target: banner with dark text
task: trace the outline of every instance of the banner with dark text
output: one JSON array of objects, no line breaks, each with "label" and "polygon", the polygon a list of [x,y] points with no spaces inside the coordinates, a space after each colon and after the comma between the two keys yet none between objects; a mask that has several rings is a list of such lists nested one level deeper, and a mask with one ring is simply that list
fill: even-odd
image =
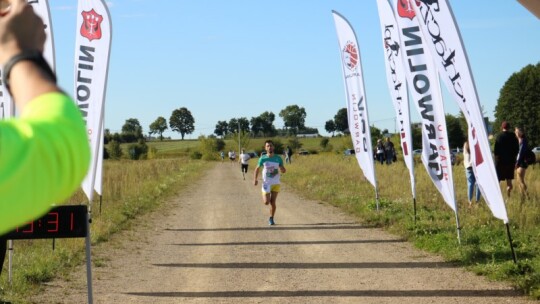
[{"label": "banner with dark text", "polygon": [[396,122],[399,127],[399,132],[403,154],[405,164],[409,170],[413,198],[416,198],[415,185],[413,151],[410,120],[409,101],[406,79],[403,63],[403,49],[401,46],[398,27],[391,6],[387,0],[377,0],[385,58],[385,62],[387,83],[394,107],[396,116]]},{"label": "banner with dark text", "polygon": [[367,180],[376,188],[376,182],[374,168],[373,152],[371,140],[370,124],[369,124],[367,104],[362,73],[361,58],[356,36],[349,22],[341,15],[333,10],[333,15],[338,37],[341,59],[347,102],[348,124],[357,160]]},{"label": "banner with dark text", "polygon": [[468,124],[468,141],[472,151],[471,156],[473,167],[477,182],[483,197],[494,216],[508,223],[508,217],[497,176],[486,129],[476,88],[466,52],[453,13],[449,4],[446,0],[430,1],[420,1],[416,0],[409,3],[417,14],[420,27],[426,42],[425,45],[434,58],[438,71],[441,76],[446,87],[464,114]]},{"label": "banner with dark text", "polygon": [[443,197],[447,205],[457,213],[457,208],[453,183],[451,159],[444,108],[438,75],[432,57],[427,49],[418,25],[418,19],[415,15],[413,10],[408,4],[406,0],[394,0],[393,5],[396,20],[399,28],[399,32],[403,54],[403,64],[414,104],[421,118],[422,140],[423,145],[421,159],[431,179]]},{"label": "banner with dark text", "polygon": [[[92,152],[91,165],[88,174],[83,182],[82,187],[90,202],[92,202],[94,190],[96,184],[96,176],[101,176],[102,166],[98,159],[99,158],[103,133],[103,118],[106,90],[112,33],[111,18],[104,0],[79,0],[77,12],[77,28],[76,36],[74,97],[85,120]],[[101,186],[101,180],[97,182]]]}]

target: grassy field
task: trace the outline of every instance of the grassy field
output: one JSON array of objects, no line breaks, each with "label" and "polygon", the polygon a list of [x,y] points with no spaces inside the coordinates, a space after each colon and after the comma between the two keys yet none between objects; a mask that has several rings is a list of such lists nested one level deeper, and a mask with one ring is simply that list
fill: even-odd
[{"label": "grassy field", "polygon": [[[190,160],[186,158],[177,158],[175,159],[157,159],[142,161],[104,161],[102,210],[100,214],[98,199],[93,202],[92,223],[90,228],[92,244],[108,241],[111,235],[118,231],[129,228],[133,220],[144,213],[158,209],[167,198],[181,192],[183,188],[199,177],[211,163]],[[54,251],[52,249],[52,240],[22,240],[14,241],[13,282],[10,287],[8,283],[7,256],[4,270],[0,279],[0,302],[5,301],[16,303],[24,303],[26,296],[39,292],[40,284],[69,271],[75,266],[83,263],[85,259],[84,252],[84,239],[57,239]],[[78,192],[66,204],[78,204],[86,202],[85,194]],[[99,267],[101,261],[93,259],[93,267]]]},{"label": "grassy field", "polygon": [[[420,163],[415,164],[418,220],[414,221],[412,196],[408,172],[402,160],[390,166],[376,164],[376,174],[378,182],[380,211],[376,211],[375,189],[365,179],[354,157],[343,156],[343,150],[350,147],[350,138],[331,138],[326,152],[321,152],[320,138],[301,139],[302,148],[312,152],[309,156],[295,156],[282,180],[304,197],[327,202],[343,209],[358,217],[359,221],[382,227],[411,241],[419,248],[436,253],[479,274],[498,280],[507,281],[533,298],[540,299],[540,173],[540,164],[530,167],[526,177],[532,199],[522,202],[516,190],[506,203],[519,264],[513,263],[504,224],[494,217],[483,202],[473,208],[467,208],[465,172],[461,163],[453,167],[454,182],[461,226],[462,245],[457,243],[455,216],[452,210],[445,204]],[[166,199],[181,192],[186,184],[201,175],[212,162],[191,160],[188,156],[200,146],[197,140],[149,142],[158,151],[157,158],[143,161],[104,161],[104,197],[102,214],[98,212],[98,202],[93,202],[92,243],[106,242],[116,231],[129,228],[133,220],[142,214],[159,208]],[[69,271],[84,261],[84,239],[79,239],[56,240],[54,252],[51,240],[15,241],[15,249],[13,286],[8,287],[6,270],[0,278],[0,301],[24,302],[26,295],[39,292],[40,284]],[[244,144],[247,150],[261,151],[265,139],[251,139]],[[85,201],[85,196],[79,191],[66,203],[77,204]],[[231,149],[238,150],[238,143],[233,140],[227,140],[225,150]],[[282,138],[277,140],[286,146],[292,138]],[[95,259],[93,267],[99,267],[100,261]]]},{"label": "grassy field", "polygon": [[403,162],[399,161],[391,166],[377,164],[375,169],[379,188],[380,211],[376,211],[375,189],[364,177],[354,157],[346,157],[332,153],[320,153],[322,154],[296,157],[288,168],[288,173],[283,176],[283,181],[308,198],[324,201],[348,211],[369,224],[382,227],[411,241],[419,248],[442,255],[445,259],[467,267],[475,273],[485,275],[496,280],[509,281],[517,288],[534,298],[540,299],[540,181],[540,164],[528,168],[526,179],[531,199],[522,201],[516,190],[507,202],[507,207],[518,263],[514,265],[504,223],[493,216],[483,200],[476,207],[468,208],[466,193],[466,182],[464,169],[461,163],[453,167],[454,182],[461,228],[461,245],[458,244],[454,212],[447,206],[427,175],[423,165],[418,162],[415,166],[416,186],[417,220],[415,225],[414,217],[412,193],[408,171]]}]

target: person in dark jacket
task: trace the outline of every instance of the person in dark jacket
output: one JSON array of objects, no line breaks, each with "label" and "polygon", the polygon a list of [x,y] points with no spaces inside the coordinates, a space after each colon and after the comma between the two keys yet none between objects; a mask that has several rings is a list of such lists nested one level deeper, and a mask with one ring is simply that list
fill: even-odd
[{"label": "person in dark jacket", "polygon": [[506,181],[506,190],[509,198],[513,188],[512,181],[514,178],[514,173],[519,147],[518,139],[514,133],[510,131],[510,123],[504,120],[501,126],[502,132],[497,136],[494,147],[495,163],[496,170],[499,181]]}]

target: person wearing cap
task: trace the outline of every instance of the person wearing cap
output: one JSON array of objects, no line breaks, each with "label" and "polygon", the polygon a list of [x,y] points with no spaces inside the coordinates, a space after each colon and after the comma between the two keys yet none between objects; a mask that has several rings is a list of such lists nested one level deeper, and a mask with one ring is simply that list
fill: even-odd
[{"label": "person wearing cap", "polygon": [[513,188],[512,181],[514,178],[514,173],[517,155],[519,150],[519,142],[514,132],[510,131],[510,123],[503,121],[501,126],[502,132],[497,136],[494,147],[495,163],[496,170],[499,181],[506,181],[506,188],[507,196],[510,197],[510,194]]}]

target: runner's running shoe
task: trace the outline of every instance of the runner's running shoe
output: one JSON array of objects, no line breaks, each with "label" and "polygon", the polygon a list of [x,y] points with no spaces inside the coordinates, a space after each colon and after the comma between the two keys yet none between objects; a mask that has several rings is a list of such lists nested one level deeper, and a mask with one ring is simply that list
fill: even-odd
[{"label": "runner's running shoe", "polygon": [[270,217],[269,220],[269,225],[275,225],[273,218],[274,217]]}]

